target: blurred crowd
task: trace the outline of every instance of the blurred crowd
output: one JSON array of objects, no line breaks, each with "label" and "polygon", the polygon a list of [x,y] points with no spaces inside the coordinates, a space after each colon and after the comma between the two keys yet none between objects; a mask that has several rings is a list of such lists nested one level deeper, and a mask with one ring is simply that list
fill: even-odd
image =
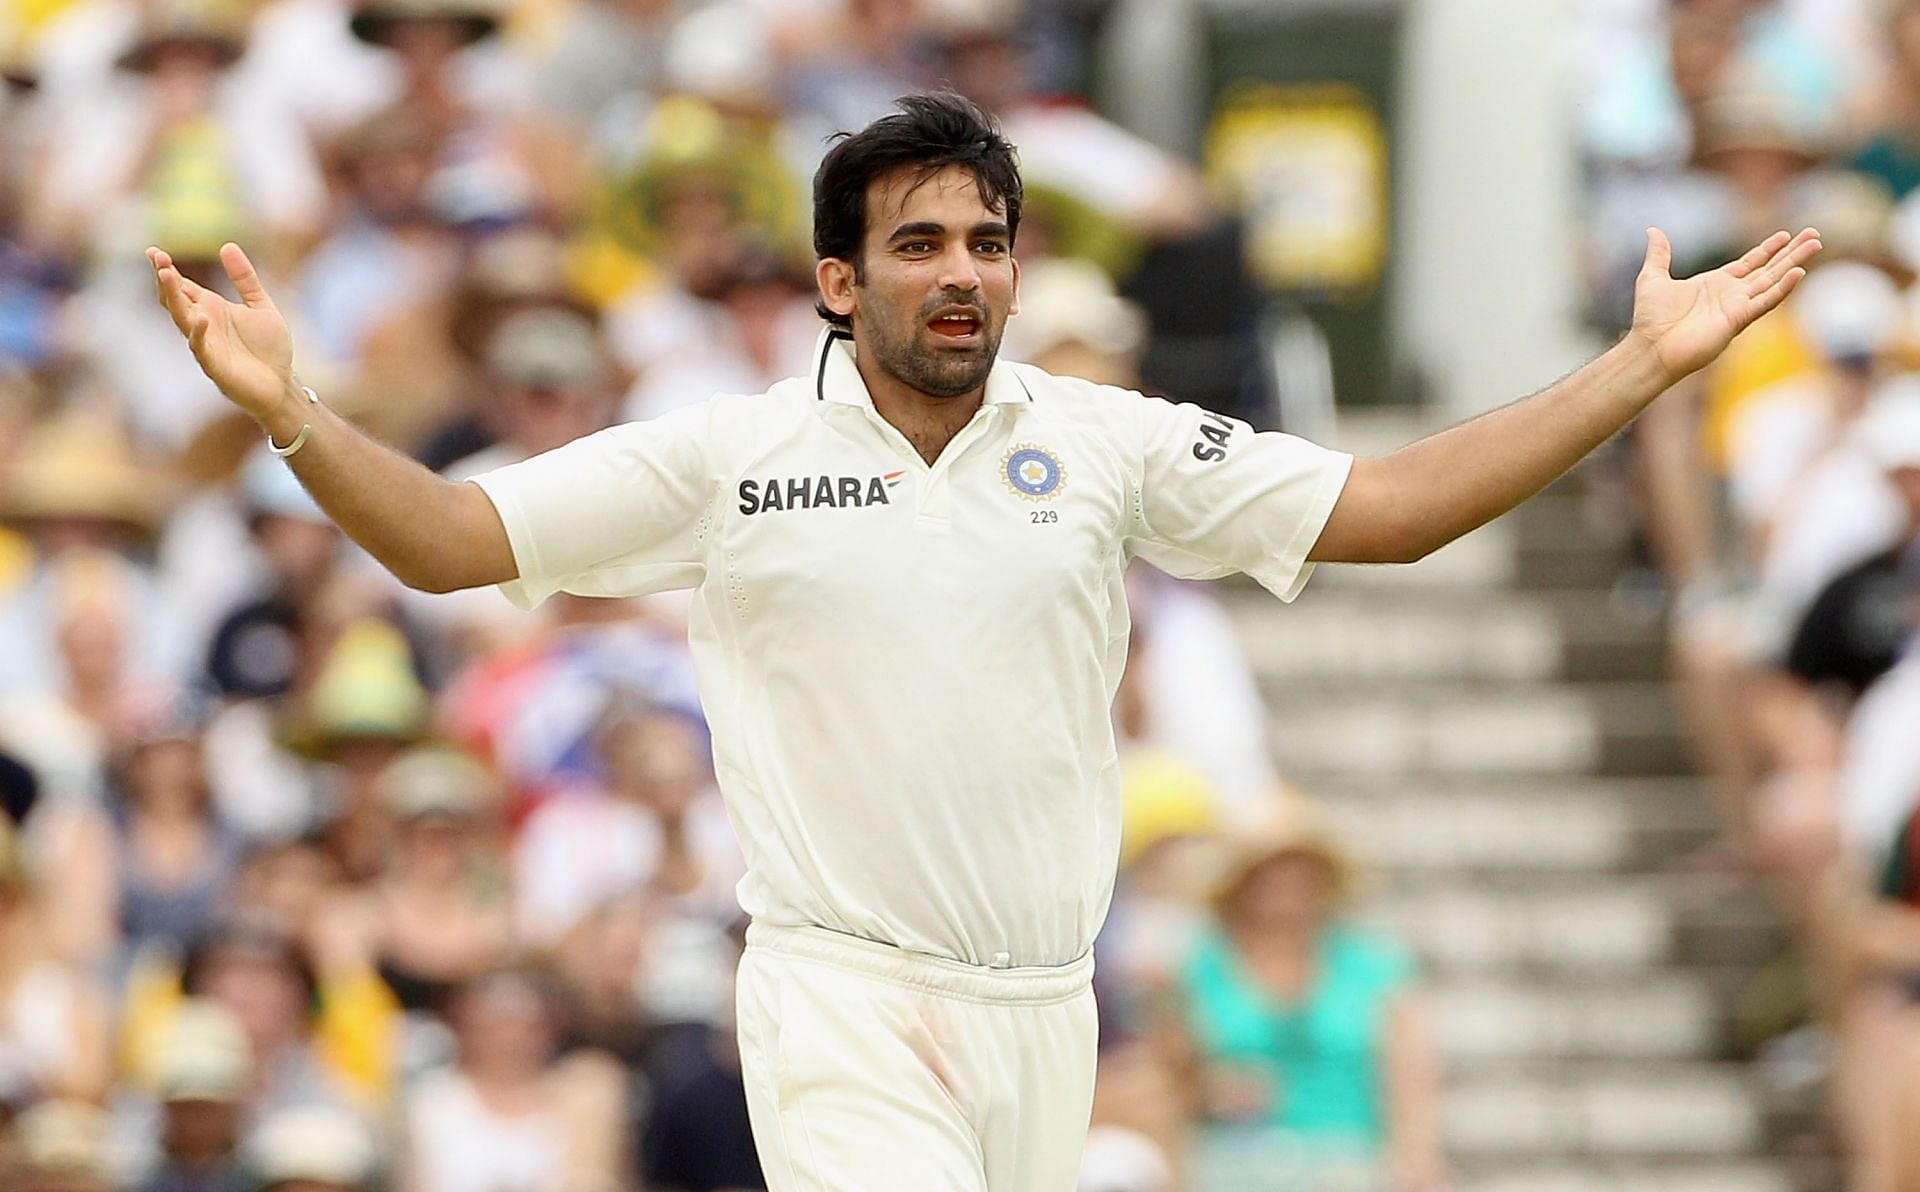
[{"label": "blurred crowd", "polygon": [[[1024,155],[1023,301],[1005,350],[1058,372],[1140,386],[1158,299],[1190,327],[1239,295],[1234,283],[1161,294],[1139,278],[1191,247],[1216,269],[1233,223],[1194,164],[1124,131],[1078,100],[1095,32],[1150,4],[990,0],[10,0],[0,21],[0,998],[0,1185],[15,1192],[578,1192],[760,1188],[730,1027],[741,858],[717,790],[685,642],[684,602],[556,598],[528,616],[490,589],[435,597],[402,588],[341,536],[204,379],[156,301],[142,249],[159,244],[198,282],[223,290],[219,245],[244,243],[294,329],[299,373],[329,404],[452,479],[525,457],[601,427],[804,372],[818,331],[808,248],[809,181],[828,134],[882,116],[898,94],[945,82],[995,111]],[[1220,607],[1202,589],[1139,573],[1132,666],[1115,710],[1128,772],[1122,883],[1102,950],[1103,1060],[1083,1187],[1090,1192],[1265,1188],[1312,1168],[1299,1187],[1440,1187],[1435,1074],[1408,954],[1346,920],[1354,866],[1308,800],[1279,792],[1259,696]],[[1174,391],[1233,409],[1239,382],[1196,393],[1197,370]]]},{"label": "blurred crowd", "polygon": [[1913,1014],[1920,949],[1920,655],[1912,646],[1920,619],[1920,65],[1920,5],[1910,0],[1599,0],[1589,5],[1578,116],[1587,184],[1586,254],[1593,324],[1610,333],[1623,329],[1648,225],[1665,227],[1696,269],[1718,265],[1777,229],[1817,226],[1827,247],[1790,304],[1751,329],[1720,362],[1653,408],[1631,435],[1645,540],[1670,597],[1675,695],[1720,810],[1721,840],[1694,862],[1703,872],[1756,877],[1787,914],[1800,948],[1745,999],[1750,1038],[1780,1073],[1810,1070],[1823,1080],[1852,1189],[1920,1189],[1920,1152],[1905,1125],[1920,1106],[1920,1019]]}]

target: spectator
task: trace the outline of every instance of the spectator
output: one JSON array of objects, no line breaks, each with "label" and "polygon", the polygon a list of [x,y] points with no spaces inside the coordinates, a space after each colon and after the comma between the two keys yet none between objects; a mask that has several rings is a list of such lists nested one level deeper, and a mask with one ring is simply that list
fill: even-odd
[{"label": "spectator", "polygon": [[428,727],[428,694],[417,676],[407,640],[390,621],[352,611],[325,652],[312,682],[296,699],[284,731],[288,743],[320,764],[327,802],[318,818],[327,844],[347,880],[368,880],[383,870],[391,817],[379,793],[380,776],[406,747],[423,739]]},{"label": "spectator", "polygon": [[246,1034],[231,1013],[218,1003],[189,999],[176,1008],[161,1046],[156,1075],[162,1116],[158,1144],[158,1164],[138,1181],[139,1192],[252,1192],[239,1160],[243,1100],[251,1085],[251,1054]]},{"label": "spectator", "polygon": [[374,1192],[379,1171],[376,1142],[364,1124],[350,1114],[323,1108],[301,1108],[282,1111],[266,1120],[258,1130],[249,1149],[261,1192]]},{"label": "spectator", "polygon": [[162,690],[130,710],[118,726],[112,803],[78,830],[64,859],[63,919],[80,954],[107,957],[156,947],[177,958],[214,923],[240,864],[241,842],[213,816],[200,741],[206,715],[203,703],[188,693]]},{"label": "spectator", "polygon": [[496,784],[481,764],[450,749],[426,746],[404,753],[380,774],[376,790],[392,825],[391,847],[382,872],[357,899],[356,911],[370,936],[367,948],[402,1008],[417,1013],[439,1012],[454,989],[502,964],[512,941],[511,913],[504,871],[490,848],[499,810]]},{"label": "spectator", "polygon": [[558,122],[509,111],[504,103],[489,103],[464,86],[455,66],[460,52],[499,33],[505,7],[494,0],[364,0],[351,17],[353,35],[392,54],[400,70],[401,94],[378,119],[422,118],[434,144],[433,167],[424,192],[439,218],[450,224],[498,227],[548,216],[566,218],[575,212],[584,190],[584,157],[579,135]]},{"label": "spectator", "polygon": [[10,1071],[21,1074],[37,1093],[97,1101],[106,1094],[110,1078],[105,1000],[81,970],[62,960],[49,934],[40,896],[29,874],[21,840],[10,828],[0,826],[0,1062]]},{"label": "spectator", "polygon": [[385,1008],[335,981],[324,984],[300,942],[268,926],[240,919],[223,921],[195,943],[171,984],[158,966],[128,984],[128,1045],[136,1054],[168,1029],[182,997],[208,999],[228,1010],[239,1023],[248,1041],[253,1077],[246,1099],[248,1129],[281,1108],[316,1104],[346,1107],[379,1103],[392,1072],[365,1054],[393,1024],[379,1017]]},{"label": "spectator", "polygon": [[529,939],[544,943],[559,939],[596,904],[635,888],[723,921],[737,913],[731,888],[744,869],[712,780],[702,727],[679,713],[652,707],[629,698],[611,700],[599,736],[607,783],[604,792],[584,791],[550,798],[528,818],[515,850],[522,926]]},{"label": "spectator", "polygon": [[1885,26],[1892,67],[1887,99],[1878,127],[1873,128],[1850,162],[1851,167],[1883,182],[1896,199],[1903,199],[1920,187],[1920,5],[1910,0],[1896,0],[1886,6]]},{"label": "spectator", "polygon": [[50,631],[73,600],[85,595],[128,602],[126,656],[119,660],[139,679],[177,678],[185,673],[178,630],[180,616],[145,560],[154,537],[171,511],[172,486],[165,468],[152,456],[140,451],[109,412],[77,403],[29,427],[17,446],[0,495],[0,516],[23,531],[32,556],[27,576],[0,597],[0,695],[60,691],[59,635]]},{"label": "spectator", "polygon": [[525,223],[508,227],[471,229],[461,240],[462,252],[450,283],[425,288],[410,301],[397,302],[387,317],[366,328],[348,397],[370,427],[415,452],[423,463],[437,470],[489,444],[474,396],[488,388],[481,374],[485,348],[495,324],[511,313],[529,307],[565,306],[585,311],[567,272],[564,240],[545,224]]},{"label": "spectator", "polygon": [[[689,1022],[664,1036],[648,1064],[656,1082],[657,1102],[642,1139],[643,1174],[649,1186],[684,1192],[739,1192],[766,1187],[751,1134],[731,1011],[732,997],[720,999],[726,1009],[713,1021]],[[736,963],[743,939],[737,934],[732,937],[721,967],[729,974]]]},{"label": "spectator", "polygon": [[1193,951],[1182,976],[1204,1118],[1202,1167],[1224,1172],[1237,1163],[1270,1164],[1287,1149],[1270,1150],[1274,1137],[1289,1138],[1308,1163],[1340,1167],[1376,1163],[1399,1187],[1430,1188],[1443,1178],[1437,1112],[1438,1074],[1409,959],[1397,944],[1339,919],[1341,903],[1352,894],[1355,869],[1309,804],[1296,800],[1261,829],[1242,833],[1214,895],[1219,927]]},{"label": "spectator", "polygon": [[351,373],[359,365],[368,337],[399,310],[428,298],[449,283],[459,263],[458,245],[447,222],[432,208],[428,193],[437,145],[434,131],[420,112],[405,109],[361,122],[343,133],[333,149],[339,211],[333,229],[301,266],[298,291],[311,320],[311,339],[321,358],[337,362]]},{"label": "spectator", "polygon": [[1007,349],[1021,359],[1052,372],[1124,388],[1139,388],[1138,366],[1148,333],[1146,318],[1136,305],[1119,296],[1110,278],[1090,262],[1072,259],[1043,259],[1024,266],[1021,283],[1021,312],[1008,323]]},{"label": "spectator", "polygon": [[76,1100],[46,1100],[31,1108],[14,1123],[4,1157],[0,1159],[0,1175],[6,1176],[6,1186],[14,1192],[113,1192],[113,1182],[109,1162],[109,1129],[105,1114],[93,1104]]},{"label": "spectator", "polygon": [[627,1161],[621,1127],[625,1113],[620,1075],[603,1056],[580,1052],[555,1059],[557,1005],[546,979],[530,970],[508,968],[488,973],[463,987],[448,1009],[460,1055],[457,1065],[422,1079],[408,1095],[406,1107],[408,1150],[399,1192],[462,1192],[488,1184],[532,1188],[602,1189],[621,1186]]},{"label": "spectator", "polygon": [[442,472],[458,480],[549,450],[610,425],[621,385],[592,318],[572,306],[526,308],[509,313],[492,328],[482,352],[483,374],[490,392],[478,419],[491,445],[448,465]]}]

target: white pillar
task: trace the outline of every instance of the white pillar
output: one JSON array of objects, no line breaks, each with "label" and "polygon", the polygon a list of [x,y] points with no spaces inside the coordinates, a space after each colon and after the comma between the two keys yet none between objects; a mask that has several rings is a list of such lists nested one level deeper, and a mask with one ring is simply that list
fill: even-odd
[{"label": "white pillar", "polygon": [[1426,370],[1440,414],[1450,419],[1476,413],[1546,386],[1600,348],[1578,326],[1581,283],[1577,265],[1578,165],[1573,137],[1572,0],[1412,0],[1408,8],[1401,97],[1397,220],[1399,269],[1390,326],[1402,358]]}]

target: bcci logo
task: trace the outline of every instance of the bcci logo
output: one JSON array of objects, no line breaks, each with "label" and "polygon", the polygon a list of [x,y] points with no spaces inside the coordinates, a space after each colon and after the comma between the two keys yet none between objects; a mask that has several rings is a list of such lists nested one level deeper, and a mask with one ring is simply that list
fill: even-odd
[{"label": "bcci logo", "polygon": [[1027,500],[1040,501],[1051,500],[1063,486],[1065,479],[1064,467],[1054,455],[1039,446],[1028,444],[1020,444],[1011,449],[1003,459],[1003,476],[1009,487],[1016,495]]}]

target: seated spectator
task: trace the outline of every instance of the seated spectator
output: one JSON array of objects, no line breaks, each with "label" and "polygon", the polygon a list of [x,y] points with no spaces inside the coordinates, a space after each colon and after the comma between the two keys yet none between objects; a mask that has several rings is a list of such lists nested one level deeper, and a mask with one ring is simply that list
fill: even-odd
[{"label": "seated spectator", "polygon": [[[312,682],[290,696],[287,721],[281,726],[283,743],[319,763],[324,804],[317,817],[324,840],[348,881],[370,880],[383,869],[391,819],[377,787],[382,774],[404,749],[422,739],[428,727],[429,695],[416,672],[409,642],[391,621],[354,610],[334,631],[338,635],[322,653]],[[322,632],[326,617],[318,614],[308,628]]]},{"label": "seated spectator", "polygon": [[1879,121],[1853,155],[1849,166],[1882,181],[1898,200],[1920,189],[1920,4],[1910,0],[1895,0],[1886,6],[1885,26],[1891,69],[1885,104]]},{"label": "seated spectator", "polygon": [[[932,63],[927,42],[932,31],[911,0],[826,0],[816,5],[783,6],[779,16],[771,18],[771,41],[790,108],[805,119],[807,131],[817,139],[838,130],[859,129],[889,109],[895,97],[919,89],[926,83]],[[743,21],[758,20],[747,3],[728,6]],[[707,36],[718,36],[717,22],[706,27]]]},{"label": "seated spectator", "polygon": [[335,146],[333,166],[342,209],[331,232],[301,264],[296,286],[313,332],[302,347],[355,372],[368,336],[393,314],[450,284],[460,262],[453,230],[431,207],[426,193],[438,147],[432,129],[419,112],[403,110],[360,122],[342,134]]},{"label": "seated spectator", "polygon": [[[231,906],[245,908],[248,914],[271,928],[295,938],[312,939],[316,920],[331,916],[337,905],[332,898],[340,878],[339,871],[319,839],[300,838],[257,846],[246,856],[231,888]],[[325,968],[324,958],[316,954],[316,963]]]},{"label": "seated spectator", "polygon": [[460,480],[548,451],[612,424],[623,383],[602,342],[596,320],[570,305],[524,308],[509,313],[489,330],[482,351],[482,378],[487,390],[474,429],[489,445],[441,469],[449,479]]},{"label": "seated spectator", "polygon": [[1078,377],[1099,384],[1139,390],[1139,361],[1148,333],[1147,319],[1137,306],[1119,295],[1111,279],[1093,263],[1071,258],[1044,258],[1023,263],[1020,312],[1008,322],[1005,349],[1011,356],[1058,375]]},{"label": "seated spectator", "polygon": [[78,405],[38,421],[25,432],[0,480],[0,517],[23,532],[33,555],[26,576],[0,595],[0,695],[61,690],[64,679],[60,635],[50,631],[78,595],[112,595],[128,604],[124,665],[137,678],[176,678],[184,675],[178,612],[144,560],[171,507],[169,475],[158,459],[137,449],[117,423],[99,409]]},{"label": "seated spectator", "polygon": [[568,265],[568,247],[557,231],[543,223],[527,223],[470,229],[459,240],[462,252],[449,283],[420,287],[363,330],[356,372],[343,391],[360,424],[417,457],[435,471],[488,445],[493,439],[484,426],[477,396],[488,389],[481,375],[486,347],[497,324],[512,313],[532,307],[591,311],[575,291]]},{"label": "seated spectator", "polygon": [[521,926],[533,942],[557,941],[588,911],[603,900],[637,889],[723,923],[738,914],[731,889],[745,868],[713,780],[702,726],[679,713],[649,706],[628,696],[611,702],[598,737],[605,770],[605,789],[558,795],[545,801],[528,819],[515,846]]},{"label": "seated spectator", "polygon": [[210,803],[201,739],[207,710],[197,697],[178,691],[161,691],[129,711],[119,726],[112,801],[76,832],[72,848],[63,855],[65,923],[98,942],[74,944],[99,957],[125,956],[145,948],[159,948],[177,958],[214,923],[240,862],[241,842],[216,819]]},{"label": "seated spectator", "polygon": [[1208,922],[1205,893],[1217,855],[1223,810],[1207,776],[1181,756],[1166,750],[1135,747],[1122,760],[1122,833],[1118,878],[1112,908],[1097,945],[1103,1020],[1127,1034],[1137,1027],[1138,1001],[1150,1002],[1166,992]]},{"label": "seated spectator", "polygon": [[36,883],[29,875],[20,839],[11,829],[0,825],[0,1066],[22,1075],[38,1094],[97,1100],[105,1095],[110,1078],[107,1013],[100,995],[83,972],[60,959],[51,941]]},{"label": "seated spectator", "polygon": [[252,1192],[252,1185],[240,1162],[243,1102],[251,1086],[251,1052],[245,1032],[227,1008],[211,1001],[190,999],[178,1006],[167,1029],[154,1074],[161,1116],[152,1169],[142,1174],[136,1184],[139,1192]]},{"label": "seated spectator", "polygon": [[1763,561],[1769,553],[1773,531],[1789,514],[1813,470],[1840,444],[1863,408],[1872,383],[1884,376],[1903,314],[1899,290],[1885,272],[1864,263],[1841,262],[1824,265],[1797,296],[1790,310],[1806,343],[1813,349],[1812,367],[1803,374],[1751,394],[1725,413],[1729,493],[1736,518],[1750,534],[1749,557]]},{"label": "seated spectator", "polygon": [[378,1106],[389,1089],[397,1027],[393,1004],[337,973],[317,970],[301,942],[266,925],[240,918],[221,922],[195,944],[178,970],[157,962],[135,972],[129,980],[124,1013],[124,1050],[131,1056],[154,1053],[157,1039],[163,1039],[183,998],[206,998],[223,1006],[240,1023],[250,1048],[252,1079],[246,1098],[248,1129],[278,1109],[299,1105]]},{"label": "seated spectator", "polygon": [[1201,1168],[1217,1174],[1248,1162],[1269,1166],[1290,1149],[1311,1164],[1376,1165],[1401,1187],[1429,1187],[1444,1176],[1437,1129],[1438,1074],[1408,955],[1398,945],[1343,921],[1338,914],[1352,891],[1355,869],[1310,805],[1295,799],[1259,829],[1243,833],[1213,895],[1219,926],[1191,953],[1182,981],[1204,1115]]},{"label": "seated spectator", "polygon": [[530,969],[498,969],[469,983],[453,998],[447,1013],[458,1043],[457,1064],[421,1079],[407,1096],[404,1117],[407,1150],[397,1192],[466,1192],[481,1187],[596,1189],[621,1187],[627,1180],[628,1161],[624,1139],[624,1082],[615,1065],[599,1054],[579,1052],[555,1058],[558,1004],[545,978]]},{"label": "seated spectator", "polygon": [[422,118],[433,143],[432,166],[424,194],[439,218],[452,226],[497,227],[550,216],[564,219],[574,214],[584,191],[586,157],[583,133],[560,121],[506,102],[508,96],[483,95],[461,73],[462,52],[498,36],[508,7],[496,0],[369,0],[356,6],[349,25],[357,38],[390,54],[402,84],[394,103],[374,119]]},{"label": "seated spectator", "polygon": [[627,407],[627,417],[651,417],[721,392],[753,392],[768,379],[803,374],[819,320],[813,315],[810,283],[797,296],[786,280],[805,207],[795,176],[773,131],[748,120],[730,118],[714,105],[678,94],[657,105],[647,124],[643,154],[614,184],[614,196],[602,230],[611,255],[635,257],[628,279],[609,296],[608,325],[610,341],[623,364],[639,378]]},{"label": "seated spectator", "polygon": [[[1920,386],[1903,379],[1883,386],[1849,430],[1847,445],[1872,467],[1898,510],[1892,529],[1880,543],[1855,550],[1855,563],[1830,569],[1836,572],[1806,604],[1768,676],[1766,716],[1759,722],[1775,758],[1783,765],[1845,771],[1839,815],[1853,844],[1878,852],[1914,795],[1904,784],[1914,771],[1903,759],[1920,757],[1901,718],[1912,707],[1897,696],[1908,688],[1903,678],[1882,693],[1875,690],[1910,650],[1918,623],[1913,610],[1920,591],[1920,415]],[[1841,517],[1865,513],[1857,503],[1852,509],[1832,507],[1830,535],[1847,540]]]},{"label": "seated spectator", "polygon": [[1859,694],[1843,731],[1840,810],[1853,848],[1881,856],[1906,811],[1920,802],[1920,748],[1915,747],[1912,726],[1920,700],[1920,656],[1913,650],[1920,621],[1914,610],[1920,589],[1920,384],[1903,382],[1881,391],[1856,430],[1860,450],[1880,469],[1899,499],[1900,527],[1885,547],[1830,583],[1805,616],[1786,661],[1789,669],[1805,682],[1829,675]]},{"label": "seated spectator", "polygon": [[283,1110],[262,1123],[248,1146],[251,1173],[257,1178],[259,1192],[375,1192],[380,1169],[378,1146],[367,1127],[353,1115],[327,1108],[312,1107]]},{"label": "seated spectator", "polygon": [[508,821],[519,826],[547,797],[606,785],[599,732],[612,699],[632,693],[654,707],[680,714],[704,728],[683,616],[658,601],[607,599],[561,594],[548,603],[551,610],[532,638],[474,660],[450,682],[440,699],[442,722],[455,740],[490,760],[509,792]]},{"label": "seated spectator", "polygon": [[[654,1105],[641,1140],[642,1172],[650,1187],[686,1192],[740,1192],[767,1187],[752,1137],[731,1008],[732,998],[721,999],[722,1012],[709,1021],[685,1022],[665,1033],[646,1066],[655,1084]],[[742,938],[731,935],[723,967],[731,974],[738,960]]]},{"label": "seated spectator", "polygon": [[1832,127],[1844,100],[1846,83],[1815,37],[1810,39],[1781,5],[1768,0],[1673,0],[1599,83],[1583,110],[1582,136],[1590,153],[1605,163],[1679,163],[1685,161],[1697,143],[1694,139],[1701,108],[1736,75],[1763,76],[1777,85],[1796,124],[1815,129]]},{"label": "seated spectator", "polygon": [[499,810],[496,784],[481,763],[450,749],[423,746],[400,756],[378,777],[377,789],[393,828],[385,867],[362,894],[351,895],[353,911],[369,934],[368,949],[401,1006],[410,1012],[437,1013],[455,988],[502,964],[513,941],[511,908],[503,870],[491,848]]},{"label": "seated spectator", "polygon": [[628,394],[622,412],[626,420],[647,420],[720,393],[758,392],[787,377],[804,373],[820,327],[810,284],[803,284],[792,264],[772,248],[749,240],[739,244],[715,268],[698,305],[684,312],[697,327],[697,338],[657,353]]},{"label": "seated spectator", "polygon": [[1269,718],[1243,646],[1221,601],[1202,583],[1178,580],[1142,563],[1134,563],[1124,577],[1134,626],[1129,642],[1128,678],[1123,676],[1119,709],[1135,713],[1118,721],[1123,748],[1145,747],[1167,749],[1205,773],[1225,814],[1255,813],[1264,808],[1279,783],[1269,745]]},{"label": "seated spectator", "polygon": [[46,1100],[30,1108],[15,1121],[0,1153],[0,1184],[13,1192],[116,1192],[110,1161],[109,1123],[104,1112],[86,1100]]},{"label": "seated spectator", "polygon": [[550,112],[587,131],[601,152],[618,152],[651,95],[660,90],[666,41],[683,15],[683,0],[567,0],[554,16],[552,34],[539,49],[533,82],[536,97]]}]

